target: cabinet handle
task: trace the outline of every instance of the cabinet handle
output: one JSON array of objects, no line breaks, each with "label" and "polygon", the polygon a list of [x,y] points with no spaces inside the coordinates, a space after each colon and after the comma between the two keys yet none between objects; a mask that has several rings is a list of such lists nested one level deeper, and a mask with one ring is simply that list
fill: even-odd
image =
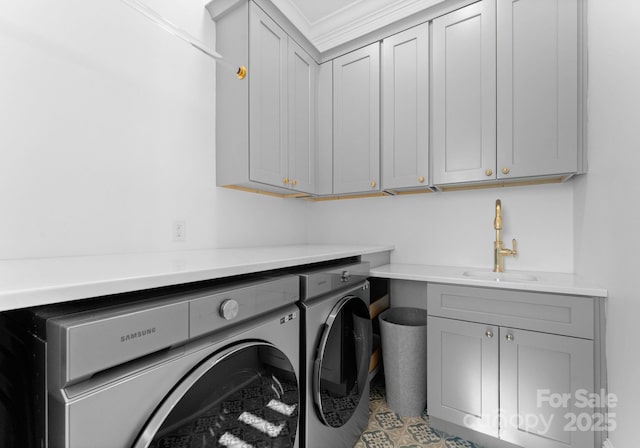
[{"label": "cabinet handle", "polygon": [[493,173],[494,172],[490,169],[486,169],[485,173],[487,177],[488,176],[491,176]]},{"label": "cabinet handle", "polygon": [[422,183],[426,180],[425,179],[423,176],[420,176],[418,179],[419,182]]},{"label": "cabinet handle", "polygon": [[490,339],[492,338],[494,334],[493,333],[491,330],[487,330],[485,333],[486,337]]},{"label": "cabinet handle", "polygon": [[289,178],[284,178],[283,181],[284,184],[289,184]]},{"label": "cabinet handle", "polygon": [[506,175],[507,174],[509,174],[510,170],[508,167],[504,167],[503,169],[502,167],[502,173]]},{"label": "cabinet handle", "polygon": [[514,338],[513,334],[508,333],[505,337],[508,342],[512,342],[514,339]]},{"label": "cabinet handle", "polygon": [[297,180],[293,180],[291,183],[292,186],[296,186],[297,184]]},{"label": "cabinet handle", "polygon": [[243,65],[238,68],[236,75],[239,80],[241,80],[245,78],[247,74],[247,68]]},{"label": "cabinet handle", "polygon": [[376,182],[375,181],[371,181],[370,184],[370,185],[373,189],[376,185]]}]

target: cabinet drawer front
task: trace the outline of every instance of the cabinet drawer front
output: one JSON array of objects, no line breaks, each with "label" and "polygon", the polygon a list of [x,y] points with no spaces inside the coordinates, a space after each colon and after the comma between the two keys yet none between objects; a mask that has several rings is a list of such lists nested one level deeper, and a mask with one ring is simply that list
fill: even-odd
[{"label": "cabinet drawer front", "polygon": [[428,311],[430,315],[538,331],[590,339],[594,338],[594,304],[591,298],[540,293],[436,284],[429,284],[427,291]]}]

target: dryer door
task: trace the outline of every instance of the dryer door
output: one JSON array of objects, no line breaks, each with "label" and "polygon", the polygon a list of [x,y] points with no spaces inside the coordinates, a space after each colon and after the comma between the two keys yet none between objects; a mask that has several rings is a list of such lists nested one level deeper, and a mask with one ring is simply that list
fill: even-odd
[{"label": "dryer door", "polygon": [[175,387],[152,416],[135,443],[134,448],[186,447],[184,448],[270,446],[280,448],[293,447],[297,431],[299,400],[298,381],[293,367],[285,355],[271,344],[260,342],[244,342],[214,354],[200,364]]},{"label": "dryer door", "polygon": [[350,295],[343,298],[333,308],[325,324],[314,365],[313,392],[319,416],[326,425],[333,427],[340,427],[347,423],[356,410],[365,390],[371,353],[372,337],[372,329],[368,306],[360,297]]}]

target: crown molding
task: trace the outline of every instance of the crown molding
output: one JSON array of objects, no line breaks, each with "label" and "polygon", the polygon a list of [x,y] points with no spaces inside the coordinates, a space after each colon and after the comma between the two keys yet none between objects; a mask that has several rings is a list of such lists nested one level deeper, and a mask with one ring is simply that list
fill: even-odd
[{"label": "crown molding", "polygon": [[358,1],[336,11],[314,22],[310,22],[295,4],[295,0],[272,0],[273,4],[282,12],[317,49],[321,53],[346,43],[359,37],[438,4],[442,3],[446,0],[396,0],[392,2],[388,0],[374,0]]},{"label": "crown molding", "polygon": [[286,16],[298,30],[308,38],[311,34],[312,30],[312,25],[305,15],[300,10],[295,3],[295,0],[271,0],[274,6],[282,12],[282,14]]}]

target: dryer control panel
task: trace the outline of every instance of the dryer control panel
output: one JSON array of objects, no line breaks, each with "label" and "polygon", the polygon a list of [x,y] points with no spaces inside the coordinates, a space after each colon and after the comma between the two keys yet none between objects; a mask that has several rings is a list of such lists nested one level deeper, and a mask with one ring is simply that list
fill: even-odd
[{"label": "dryer control panel", "polygon": [[310,300],[328,293],[352,286],[369,278],[370,262],[359,262],[330,268],[322,268],[318,270],[308,271],[300,275],[301,279],[302,301]]}]

